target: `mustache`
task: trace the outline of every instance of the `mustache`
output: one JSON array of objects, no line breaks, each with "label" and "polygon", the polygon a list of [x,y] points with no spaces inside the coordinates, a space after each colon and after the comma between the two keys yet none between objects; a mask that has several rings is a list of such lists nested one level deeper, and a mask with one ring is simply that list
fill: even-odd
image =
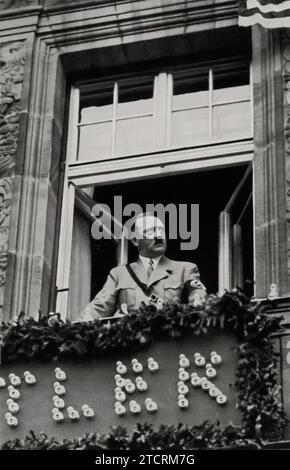
[{"label": "mustache", "polygon": [[165,239],[161,238],[155,238],[154,240],[154,244],[156,245],[163,244],[165,243]]}]

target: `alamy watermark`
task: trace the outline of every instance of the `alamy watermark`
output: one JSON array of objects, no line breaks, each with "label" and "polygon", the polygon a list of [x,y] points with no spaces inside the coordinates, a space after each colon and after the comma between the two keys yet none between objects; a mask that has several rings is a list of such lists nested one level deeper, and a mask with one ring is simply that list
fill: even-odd
[{"label": "alamy watermark", "polygon": [[145,208],[136,203],[127,204],[123,206],[123,200],[122,196],[114,196],[113,210],[106,204],[98,204],[94,205],[91,212],[95,219],[92,225],[91,230],[92,237],[97,240],[104,239],[109,239],[120,240],[124,237],[129,239],[134,237],[136,238],[146,236],[146,226],[142,236],[135,229],[135,223],[137,216],[143,213],[153,215],[159,219],[164,225],[168,227],[166,235],[168,239],[175,240],[183,240],[180,244],[181,250],[193,250],[197,248],[199,243],[199,204],[177,204],[169,203],[166,206],[160,203],[154,204],[146,204]]}]

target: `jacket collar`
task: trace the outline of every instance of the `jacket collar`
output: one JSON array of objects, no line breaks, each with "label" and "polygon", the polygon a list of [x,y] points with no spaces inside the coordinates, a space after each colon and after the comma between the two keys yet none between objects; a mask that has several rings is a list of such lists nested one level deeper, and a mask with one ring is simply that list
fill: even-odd
[{"label": "jacket collar", "polygon": [[135,262],[131,266],[135,273],[142,282],[148,286],[148,287],[162,279],[168,277],[168,273],[172,272],[172,264],[171,260],[164,256],[163,255],[157,266],[152,273],[148,281],[147,280],[147,274],[144,268],[144,266],[140,258]]},{"label": "jacket collar", "polygon": [[137,258],[139,259],[135,262],[131,264],[131,266],[137,276],[140,280],[142,282],[145,284],[147,284],[147,274],[145,270],[144,266],[140,258]]},{"label": "jacket collar", "polygon": [[150,276],[148,283],[148,287],[155,283],[164,278],[167,278],[170,272],[172,272],[172,264],[171,260],[164,256],[163,256],[160,260],[157,266]]}]

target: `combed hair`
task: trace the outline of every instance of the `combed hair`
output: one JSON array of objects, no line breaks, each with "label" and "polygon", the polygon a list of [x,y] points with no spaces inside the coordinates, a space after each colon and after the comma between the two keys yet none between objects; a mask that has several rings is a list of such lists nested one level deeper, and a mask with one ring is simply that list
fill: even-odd
[{"label": "combed hair", "polygon": [[136,232],[135,231],[136,225],[137,220],[144,218],[148,216],[154,217],[160,220],[157,216],[156,213],[148,211],[149,212],[144,212],[137,215],[135,218],[134,222],[132,226],[132,233]]}]

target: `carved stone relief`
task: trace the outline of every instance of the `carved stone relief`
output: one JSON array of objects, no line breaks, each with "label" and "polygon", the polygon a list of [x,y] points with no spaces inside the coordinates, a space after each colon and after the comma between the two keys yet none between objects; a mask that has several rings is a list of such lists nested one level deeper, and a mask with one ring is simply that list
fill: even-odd
[{"label": "carved stone relief", "polygon": [[282,44],[283,44],[283,64],[284,86],[284,112],[285,110],[284,119],[285,125],[284,129],[285,133],[285,151],[286,173],[286,188],[287,216],[286,214],[287,219],[288,259],[288,275],[290,280],[290,30],[285,30],[284,32]]},{"label": "carved stone relief", "polygon": [[15,42],[6,44],[0,45],[0,177],[10,175],[13,173],[15,161],[15,155],[17,148],[19,128],[19,103],[21,95],[24,71],[25,51],[25,47],[23,42]]},{"label": "carved stone relief", "polygon": [[12,177],[0,178],[0,287],[4,286],[5,280],[5,273],[7,262],[8,242],[9,228],[9,224],[11,205],[12,191],[13,179]]},{"label": "carved stone relief", "polygon": [[0,309],[1,309],[3,297],[3,292],[7,262],[9,227],[14,169],[15,165],[15,156],[18,144],[20,102],[23,82],[25,55],[25,42],[14,42],[10,43],[0,44]]}]

